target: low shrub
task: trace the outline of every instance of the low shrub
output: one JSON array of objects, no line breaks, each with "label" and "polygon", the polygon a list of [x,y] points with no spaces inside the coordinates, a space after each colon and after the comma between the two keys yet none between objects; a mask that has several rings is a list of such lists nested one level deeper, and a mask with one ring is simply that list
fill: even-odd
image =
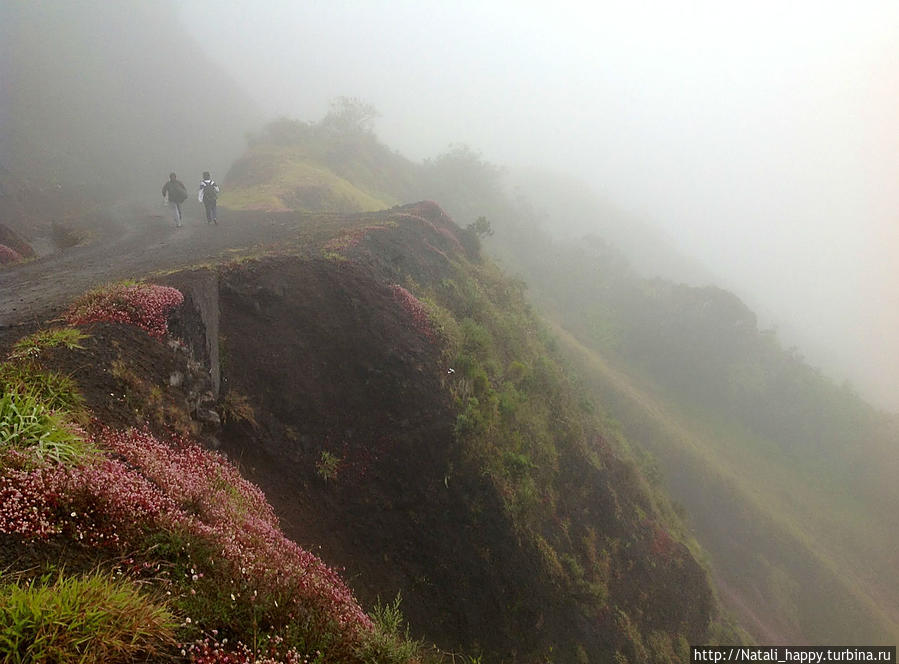
[{"label": "low shrub", "polygon": [[327,450],[323,450],[318,461],[315,464],[317,475],[326,482],[335,481],[338,477],[341,461],[341,459]]},{"label": "low shrub", "polygon": [[156,655],[173,644],[174,620],[164,604],[142,593],[134,582],[102,573],[76,577],[60,576],[52,581],[46,578],[22,585],[10,582],[0,586],[0,648],[5,654],[3,661],[12,664],[23,664],[35,662],[78,662],[82,664],[113,664]]},{"label": "low shrub", "polygon": [[371,615],[375,627],[364,636],[356,654],[364,662],[376,662],[380,664],[404,664],[418,660],[422,649],[422,644],[412,639],[407,625],[400,609],[402,595],[398,594],[394,601],[382,604],[379,599]]}]

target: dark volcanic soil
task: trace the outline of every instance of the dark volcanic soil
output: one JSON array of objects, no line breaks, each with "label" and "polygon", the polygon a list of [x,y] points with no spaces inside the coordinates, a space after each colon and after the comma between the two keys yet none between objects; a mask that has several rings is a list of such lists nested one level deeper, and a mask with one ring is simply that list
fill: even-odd
[{"label": "dark volcanic soil", "polygon": [[[245,474],[262,487],[279,514],[286,532],[303,545],[320,547],[323,558],[346,568],[346,577],[366,607],[402,591],[404,612],[414,627],[448,648],[475,644],[510,657],[533,646],[534,626],[548,621],[553,601],[542,583],[521,589],[517,580],[538,575],[531,553],[518,545],[496,495],[477,468],[467,468],[455,449],[453,431],[456,414],[441,378],[447,373],[440,352],[416,326],[410,314],[398,304],[392,292],[368,267],[348,262],[289,258],[240,265],[222,275],[220,290],[223,358],[222,391],[248,398],[255,415],[256,427],[247,421],[227,423],[221,439],[230,458],[241,460]],[[336,478],[326,481],[316,469],[324,450],[340,459]],[[480,513],[472,513],[471,501],[480,503]]]}]

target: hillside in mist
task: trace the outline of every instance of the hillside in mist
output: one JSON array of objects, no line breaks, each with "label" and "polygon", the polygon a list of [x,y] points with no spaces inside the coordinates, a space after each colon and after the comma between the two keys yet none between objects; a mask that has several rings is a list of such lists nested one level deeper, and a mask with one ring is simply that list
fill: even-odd
[{"label": "hillside in mist", "polygon": [[[356,98],[340,98],[314,123],[282,118],[260,127],[259,110],[178,24],[174,3],[3,3],[0,242],[18,248],[0,272],[1,425],[0,503],[0,598],[29,598],[2,606],[9,612],[64,598],[70,583],[76,597],[133,597],[151,619],[122,662],[148,656],[164,661],[199,660],[203,647],[290,662],[545,661],[686,662],[688,643],[894,643],[899,633],[898,421],[805,360],[736,295],[720,286],[650,222],[621,211],[586,182],[539,169],[507,171],[463,144],[418,162],[385,145],[371,129],[377,110]],[[223,184],[219,227],[191,224],[175,233],[159,208],[159,188],[172,169],[189,185],[206,169]],[[93,634],[96,661],[113,661]],[[147,278],[152,286],[107,281]],[[53,624],[79,625],[70,614]]]},{"label": "hillside in mist", "polygon": [[0,147],[3,223],[24,228],[23,218],[60,215],[52,201],[65,196],[68,203],[100,199],[106,203],[120,199],[156,201],[170,171],[176,171],[189,186],[198,181],[203,170],[224,171],[244,145],[244,134],[258,123],[260,115],[253,102],[196,44],[176,18],[176,2],[4,2],[0,11],[0,56],[3,62],[3,94],[0,100],[0,115],[3,119]]},{"label": "hillside in mist", "polygon": [[[765,642],[823,642],[836,635],[845,642],[888,642],[897,631],[897,605],[880,589],[891,586],[898,500],[892,481],[899,430],[896,419],[872,407],[847,386],[837,385],[767,330],[759,329],[756,315],[733,294],[713,286],[698,287],[639,275],[619,248],[596,236],[569,240],[554,239],[549,230],[604,227],[626,244],[633,231],[622,231],[615,213],[582,193],[577,184],[550,180],[546,192],[532,176],[531,189],[510,197],[502,171],[468,148],[460,147],[420,164],[399,158],[360,125],[336,138],[326,128],[334,122],[333,114],[314,124],[280,121],[266,128],[228,176],[241,195],[232,204],[263,205],[250,192],[266,192],[279,205],[309,210],[352,186],[359,195],[343,199],[344,206],[386,205],[410,192],[443,201],[456,218],[470,223],[485,215],[495,232],[487,246],[526,279],[534,298],[557,327],[560,345],[581,368],[605,415],[616,420],[646,459],[647,471],[680,502],[710,560],[720,594],[757,638]],[[319,177],[298,181],[271,180],[249,166],[272,152],[288,156]],[[638,262],[655,251],[663,264],[683,270],[684,260],[659,243],[638,253]],[[538,213],[528,199],[529,190],[537,200],[558,202]]]}]

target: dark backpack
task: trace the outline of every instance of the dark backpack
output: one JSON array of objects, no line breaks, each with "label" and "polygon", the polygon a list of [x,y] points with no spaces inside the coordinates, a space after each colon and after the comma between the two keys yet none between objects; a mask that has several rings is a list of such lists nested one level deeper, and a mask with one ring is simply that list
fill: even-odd
[{"label": "dark backpack", "polygon": [[215,203],[217,200],[216,186],[213,180],[209,183],[203,185],[203,200],[204,204],[208,204]]},{"label": "dark backpack", "polygon": [[170,183],[169,194],[169,199],[177,203],[182,203],[187,199],[188,193],[184,184],[179,181],[177,181]]}]

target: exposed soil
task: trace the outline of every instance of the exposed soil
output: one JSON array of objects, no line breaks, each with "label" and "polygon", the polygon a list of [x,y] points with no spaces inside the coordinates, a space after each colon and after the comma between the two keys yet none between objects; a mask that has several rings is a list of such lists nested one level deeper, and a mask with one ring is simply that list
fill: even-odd
[{"label": "exposed soil", "polygon": [[[460,468],[453,447],[454,413],[441,380],[445,372],[439,353],[394,299],[391,290],[364,267],[350,263],[289,258],[242,266],[222,276],[221,295],[223,345],[223,389],[250,397],[259,427],[243,421],[225,425],[224,450],[244,462],[247,475],[262,486],[280,515],[286,532],[304,545],[320,545],[322,557],[346,568],[346,577],[367,606],[403,591],[405,613],[416,629],[440,640],[443,647],[477,643],[492,651],[508,652],[517,637],[523,651],[540,617],[535,614],[526,626],[503,602],[524,594],[514,586],[530,558],[518,549],[488,486],[477,486],[478,470]],[[325,481],[315,469],[325,450],[340,459],[336,478]],[[479,495],[485,512],[473,516],[470,502]],[[536,601],[542,588],[529,589]],[[503,564],[488,564],[491,555]]]}]

